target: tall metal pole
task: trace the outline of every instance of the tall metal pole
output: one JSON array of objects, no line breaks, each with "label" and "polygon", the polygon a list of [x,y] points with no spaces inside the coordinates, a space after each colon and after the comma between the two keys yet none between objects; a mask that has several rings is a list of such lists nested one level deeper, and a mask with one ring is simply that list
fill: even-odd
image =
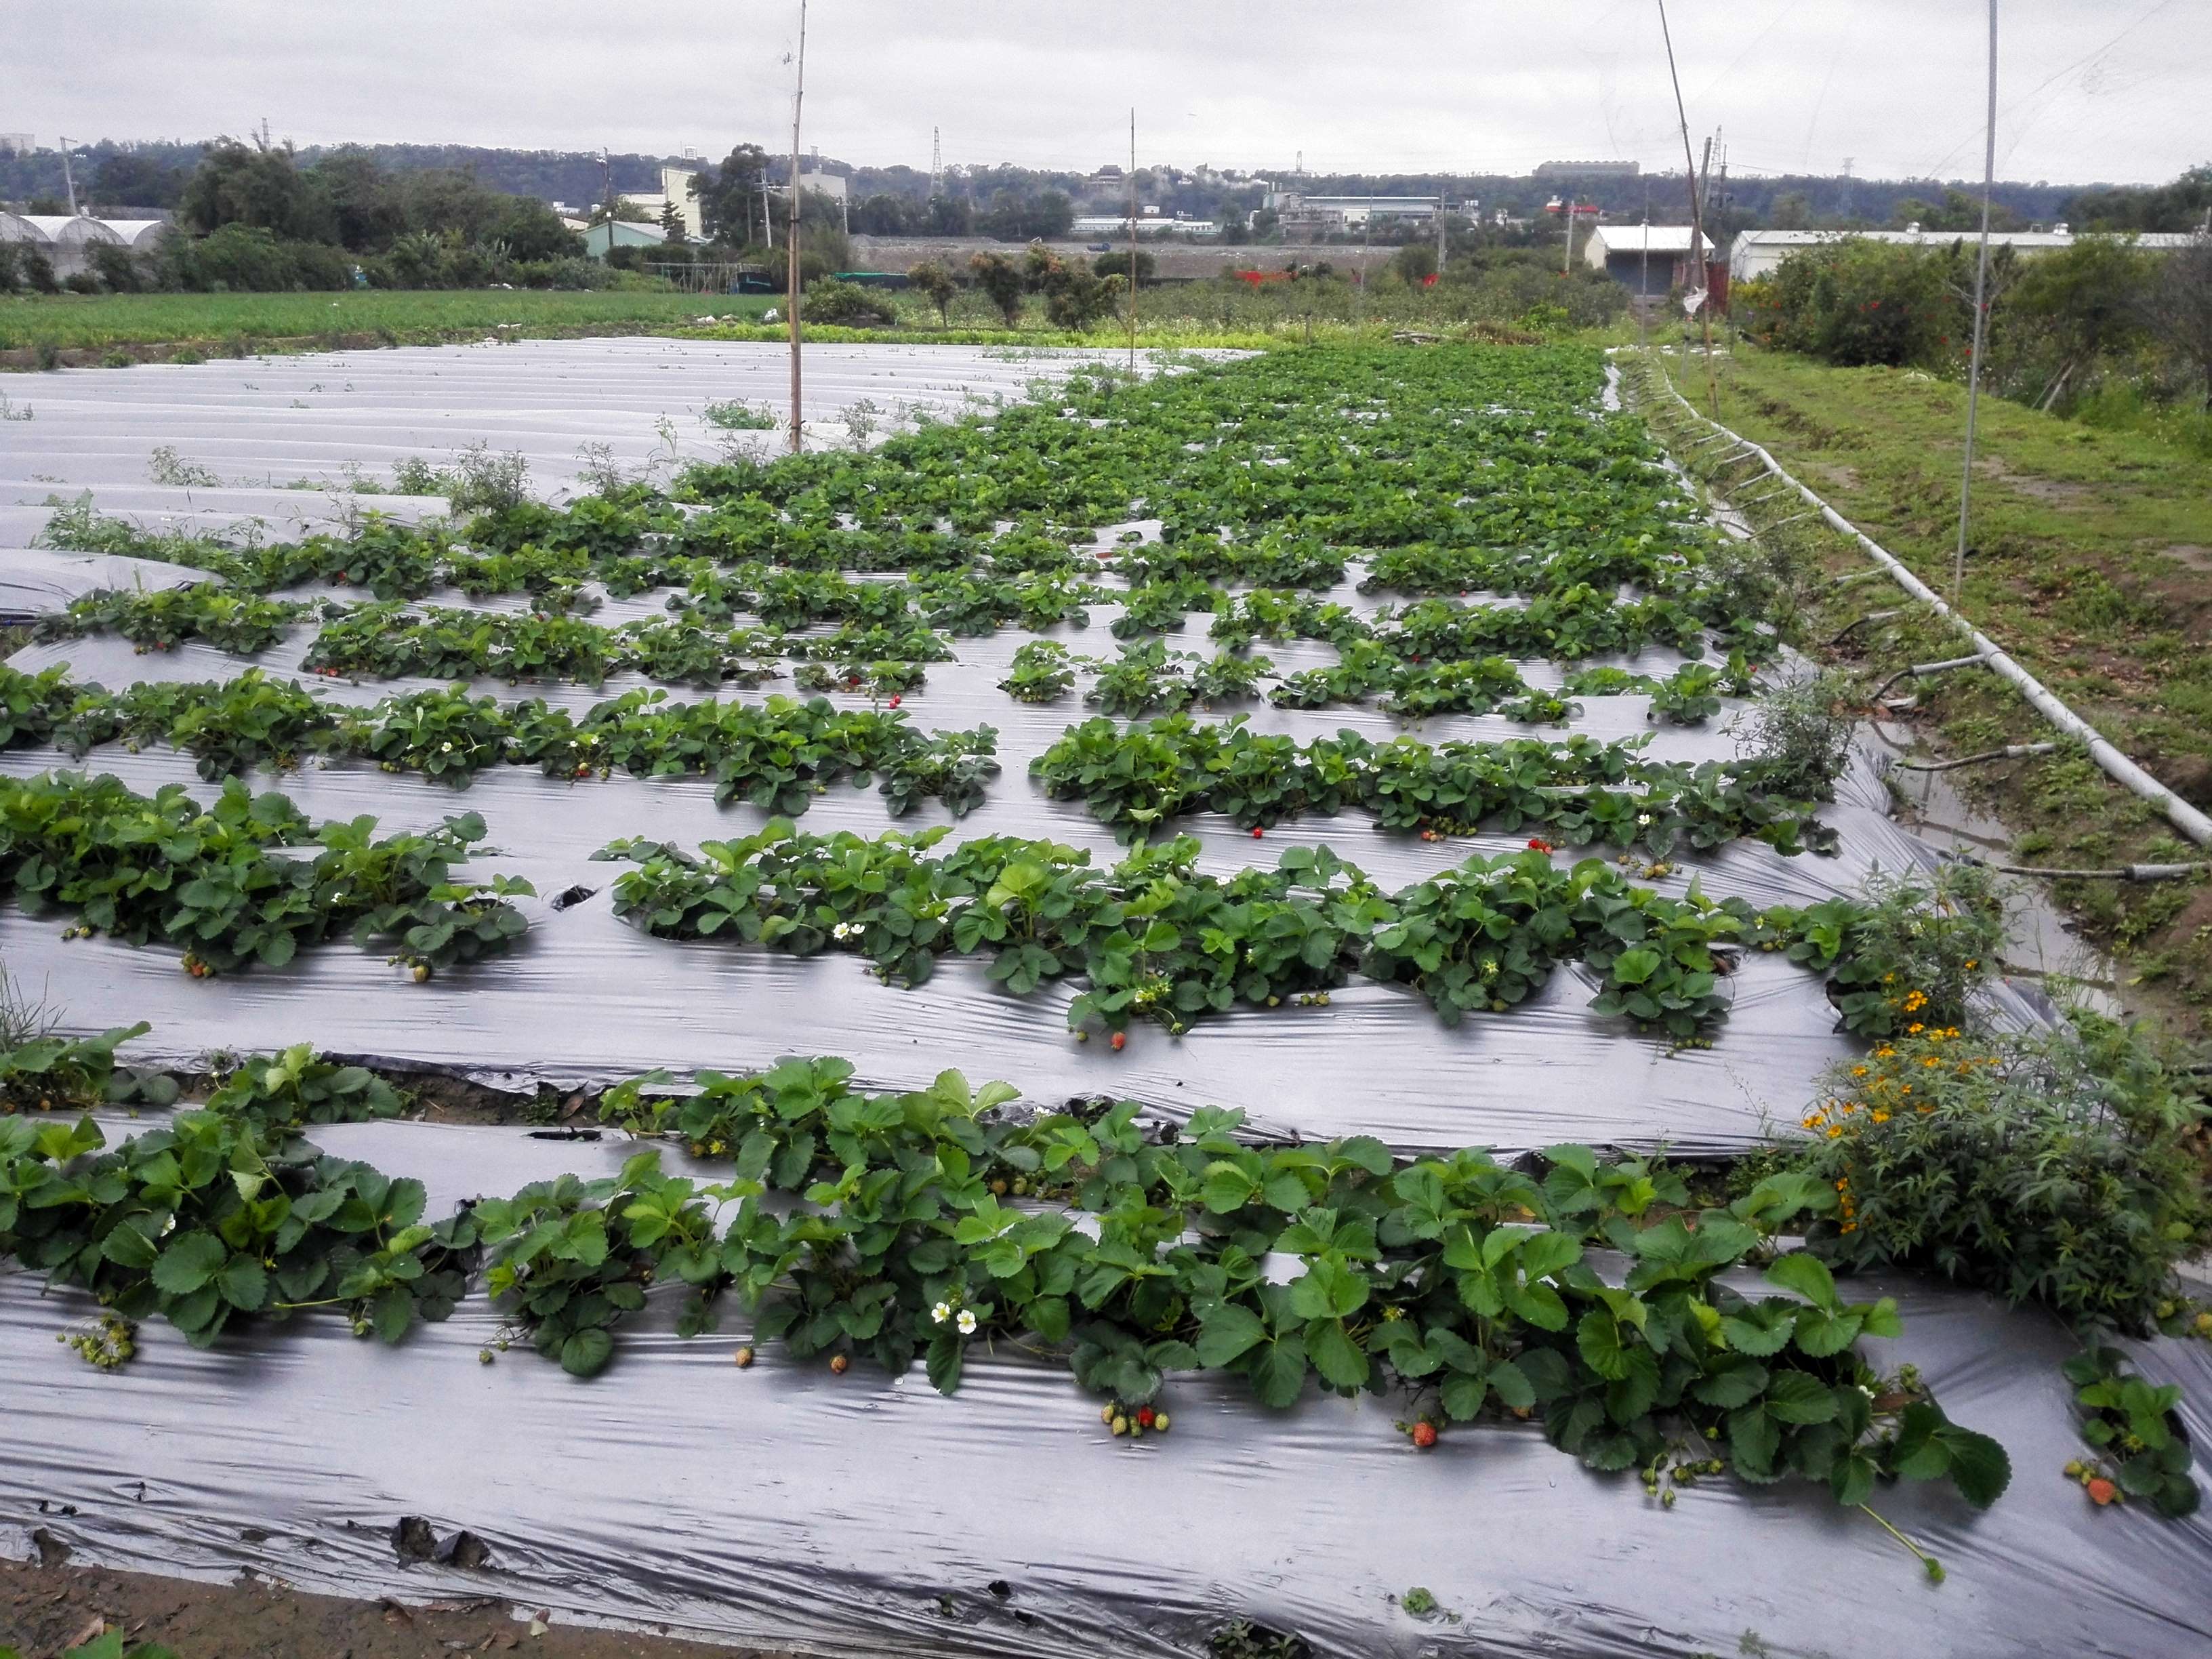
[{"label": "tall metal pole", "polygon": [[793,111],[793,131],[790,185],[790,215],[788,223],[787,303],[790,355],[791,450],[797,454],[803,447],[800,295],[800,118],[804,85],[804,58],[806,19],[806,0],[801,0]]},{"label": "tall metal pole", "polygon": [[69,142],[64,136],[58,139],[70,214],[73,217],[78,216],[80,210],[77,196],[75,191],[70,157]]},{"label": "tall metal pole", "polygon": [[1128,317],[1128,369],[1133,379],[1136,370],[1137,302],[1139,277],[1138,237],[1138,191],[1137,181],[1135,112],[1133,106],[1130,113],[1129,212],[1129,268],[1130,287]]},{"label": "tall metal pole", "polygon": [[1972,479],[1978,401],[1978,382],[1984,344],[1986,318],[1986,286],[1994,173],[1995,126],[1997,90],[1997,0],[1989,0],[1988,77],[1984,181],[1974,296],[1974,313],[1970,364],[1969,394],[1965,438],[1959,526],[1950,594],[1951,603],[1957,604],[1962,583],[1968,536]]},{"label": "tall metal pole", "polygon": [[1638,311],[1639,327],[1639,347],[1647,344],[1649,280],[1650,223],[1647,186],[1647,202],[1644,216],[1642,233],[1642,249],[1640,257]]},{"label": "tall metal pole", "polygon": [[[1692,156],[1686,113],[1663,0],[1657,0],[1670,75],[1678,109],[1678,119],[1685,150],[1686,183],[1689,190],[1692,234],[1689,254],[1698,291],[1704,292],[1706,287],[1703,246],[1702,213],[1696,164]],[[1705,331],[1710,397],[1716,419],[1718,414],[1717,387],[1711,354],[1709,294],[1698,308],[1707,313]]]}]

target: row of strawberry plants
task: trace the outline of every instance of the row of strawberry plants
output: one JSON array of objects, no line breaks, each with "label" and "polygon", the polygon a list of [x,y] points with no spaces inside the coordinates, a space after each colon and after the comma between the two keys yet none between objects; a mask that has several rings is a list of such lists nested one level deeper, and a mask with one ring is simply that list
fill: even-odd
[{"label": "row of strawberry plants", "polygon": [[[1564,962],[1583,962],[1600,981],[1594,1008],[1680,1042],[1701,1042],[1725,1017],[1737,950],[1779,951],[1812,972],[1833,975],[1843,1024],[1878,1035],[1916,1018],[1957,1020],[1980,965],[1913,997],[1896,983],[1884,911],[1844,899],[1802,911],[1656,893],[1595,859],[1561,869],[1539,851],[1480,858],[1392,894],[1326,849],[1288,848],[1274,869],[1247,868],[1224,878],[1198,870],[1199,842],[1188,837],[1137,849],[1112,867],[1092,867],[1088,853],[1045,842],[990,836],[933,852],[945,833],[809,836],[779,820],[750,838],[703,843],[696,854],[651,840],[614,843],[599,855],[635,863],[614,884],[615,912],[658,937],[755,945],[801,957],[840,951],[868,958],[886,983],[921,984],[946,954],[988,957],[989,978],[1018,996],[1064,976],[1086,980],[1066,1017],[1079,1035],[1152,1020],[1173,1033],[1236,1006],[1273,1007],[1322,995],[1354,975],[1413,987],[1451,1024],[1472,1012],[1503,1012],[1528,1000]],[[1982,939],[1978,918],[1915,909],[1913,938]]]},{"label": "row of strawberry plants", "polygon": [[526,919],[507,899],[533,891],[526,881],[501,876],[484,884],[457,883],[451,874],[485,834],[477,814],[450,817],[436,830],[376,838],[374,817],[314,825],[282,793],[253,794],[234,781],[205,809],[175,784],[142,797],[114,778],[56,771],[27,778],[0,778],[0,877],[18,904],[34,912],[59,908],[75,914],[73,933],[106,933],[139,946],[154,940],[182,948],[184,966],[197,976],[258,963],[282,967],[298,953],[349,933],[357,947],[387,949],[421,981],[441,967],[472,961],[508,950],[527,931]]},{"label": "row of strawberry plants", "polygon": [[988,781],[998,773],[994,729],[929,733],[915,727],[900,710],[837,709],[826,700],[772,696],[758,705],[710,700],[669,705],[663,691],[630,690],[579,716],[533,698],[512,705],[456,687],[387,698],[364,708],[325,702],[295,682],[272,680],[253,669],[228,683],[142,682],[118,694],[71,684],[59,669],[29,677],[0,665],[0,706],[26,708],[0,727],[0,747],[50,742],[81,759],[101,744],[165,743],[195,755],[201,776],[212,781],[264,768],[288,770],[312,757],[369,758],[389,771],[419,773],[461,787],[487,767],[533,765],[552,777],[704,775],[713,781],[718,803],[737,799],[797,815],[830,784],[878,785],[896,817],[933,799],[958,816],[981,804]]},{"label": "row of strawberry plants", "polygon": [[0,1251],[57,1283],[90,1291],[115,1318],[163,1317],[198,1347],[210,1347],[227,1329],[254,1321],[284,1321],[312,1309],[339,1308],[360,1334],[396,1344],[418,1320],[444,1320],[465,1294],[476,1255],[477,1224],[467,1209],[436,1224],[425,1223],[426,1193],[420,1181],[390,1178],[369,1165],[328,1157],[288,1131],[239,1111],[188,1111],[111,1151],[98,1125],[0,1116]]},{"label": "row of strawberry plants", "polygon": [[[752,1310],[755,1333],[804,1357],[859,1352],[896,1375],[921,1358],[936,1388],[956,1392],[971,1348],[1002,1340],[1057,1358],[1134,1421],[1163,1417],[1169,1376],[1202,1370],[1239,1376],[1261,1405],[1285,1408],[1309,1390],[1407,1399],[1417,1445],[1449,1423],[1535,1417],[1553,1443],[1596,1471],[1710,1473],[1719,1461],[1753,1484],[1802,1477],[1856,1504],[1888,1478],[1948,1479],[1974,1504],[1993,1503],[2009,1482],[2009,1461],[1996,1442],[1952,1422],[1916,1380],[1881,1376],[1856,1348],[1860,1337],[1901,1334],[1894,1302],[1850,1303],[1813,1255],[1781,1252],[1779,1234],[1833,1207],[1833,1195],[1803,1176],[1778,1174],[1727,1206],[1698,1207],[1677,1175],[1635,1162],[1607,1164],[1578,1146],[1550,1148],[1540,1179],[1473,1152],[1401,1161],[1369,1139],[1287,1149],[1249,1145],[1237,1113],[1202,1109],[1181,1130],[1147,1134],[1133,1104],[1018,1119],[999,1111],[1018,1091],[947,1073],[925,1091],[863,1095],[842,1060],[787,1060],[762,1077],[702,1076],[697,1093],[674,1097],[659,1075],[632,1080],[604,1097],[602,1115],[642,1133],[665,1131],[734,1158],[734,1179],[710,1184],[665,1175],[648,1152],[608,1181],[549,1182],[475,1212],[491,1253],[490,1281],[542,1351],[586,1374],[605,1366],[633,1297],[608,1293],[666,1275],[690,1287],[681,1331],[708,1329],[731,1291]],[[1722,1276],[1763,1265],[1768,1292],[1745,1294]],[[1597,1270],[1599,1250],[1627,1257],[1625,1281]],[[1265,1273],[1270,1254],[1295,1260],[1294,1277]]]},{"label": "row of strawberry plants", "polygon": [[1498,714],[1530,723],[1563,723],[1581,709],[1577,696],[1642,693],[1652,696],[1651,718],[1681,725],[1700,725],[1719,712],[1723,696],[1748,696],[1753,689],[1753,672],[1741,653],[1732,655],[1724,667],[1701,662],[1685,663],[1663,678],[1636,674],[1615,668],[1585,669],[1569,675],[1557,693],[1530,686],[1516,662],[1501,656],[1441,661],[1407,660],[1376,640],[1354,640],[1342,648],[1336,665],[1286,675],[1268,696],[1278,707],[1315,708],[1340,702],[1359,702],[1380,692],[1379,706],[1387,712],[1418,718],[1440,714]]},{"label": "row of strawberry plants", "polygon": [[[1309,1390],[1407,1397],[1423,1445],[1447,1424],[1536,1417],[1550,1441],[1595,1471],[1710,1472],[1717,1456],[1750,1483],[1803,1478],[1858,1504],[1886,1478],[1948,1479],[1972,1504],[1994,1502],[2011,1473],[2001,1446],[1951,1421],[1921,1385],[1877,1373],[1856,1343],[1902,1334],[1894,1302],[1848,1303],[1817,1257],[1779,1249],[1784,1229],[1833,1208],[1833,1195],[1802,1175],[1776,1174],[1726,1207],[1698,1207],[1677,1174],[1566,1145],[1548,1149],[1541,1179],[1473,1152],[1401,1161],[1370,1139],[1291,1148],[1250,1145],[1237,1113],[1203,1109],[1183,1128],[1148,1135],[1134,1104],[1019,1118],[1001,1110],[1018,1091],[945,1073],[927,1091],[865,1095],[842,1060],[787,1060],[761,1077],[702,1076],[696,1093],[675,1097],[660,1073],[630,1080],[602,1098],[602,1115],[640,1133],[678,1132],[735,1167],[723,1182],[665,1175],[651,1151],[601,1182],[562,1176],[428,1225],[422,1185],[333,1158],[246,1112],[193,1110],[110,1152],[97,1126],[0,1119],[0,1252],[92,1293],[123,1318],[163,1317],[203,1347],[234,1325],[332,1305],[386,1342],[456,1306],[480,1247],[488,1249],[487,1289],[542,1352],[578,1376],[597,1375],[656,1279],[688,1286],[680,1334],[708,1331],[732,1291],[751,1311],[756,1334],[800,1356],[863,1354],[896,1375],[921,1358],[940,1392],[957,1392],[972,1346],[1005,1340],[1066,1363],[1082,1386],[1158,1421],[1170,1375],[1212,1370],[1241,1377],[1262,1406],[1286,1408]],[[1763,1264],[1770,1293],[1747,1296],[1722,1275]],[[1274,1280],[1261,1265],[1271,1253],[1295,1259],[1297,1276]],[[1597,1270],[1597,1250],[1626,1256],[1624,1281]],[[1045,1207],[1001,1204],[1017,1188]]]},{"label": "row of strawberry plants", "polygon": [[1429,744],[1407,735],[1380,744],[1351,731],[1301,744],[1293,736],[1251,732],[1242,715],[1213,724],[1176,714],[1126,727],[1102,716],[1073,726],[1031,763],[1031,775],[1051,797],[1080,799],[1123,840],[1139,838],[1180,815],[1214,811],[1255,832],[1289,818],[1355,808],[1372,814],[1384,830],[1469,834],[1485,827],[1511,835],[1531,826],[1566,844],[1642,845],[1662,857],[1680,844],[1703,850],[1753,836],[1786,853],[1835,850],[1837,834],[1817,818],[1817,803],[1771,793],[1758,761],[1695,763],[1651,761],[1642,755],[1643,739],[1604,743],[1579,732],[1557,743],[1532,738]]},{"label": "row of strawberry plants", "polygon": [[1003,577],[1086,570],[1096,563],[1034,525],[988,538],[947,532],[931,526],[863,528],[812,522],[756,500],[687,513],[665,502],[588,495],[562,510],[531,501],[474,516],[457,529],[440,520],[412,526],[371,512],[344,534],[318,532],[291,543],[229,542],[150,532],[94,513],[88,497],[58,506],[44,535],[48,544],[153,559],[206,571],[235,589],[258,596],[311,583],[359,587],[381,600],[420,599],[445,586],[472,595],[574,592],[594,580],[617,598],[701,580],[720,566],[750,564],[806,570],[915,574],[974,572]]},{"label": "row of strawberry plants", "polygon": [[889,662],[913,665],[950,659],[951,647],[916,616],[893,622],[852,622],[827,635],[791,635],[775,629],[706,626],[688,614],[606,627],[574,616],[429,607],[264,599],[203,584],[151,592],[104,592],[86,597],[37,625],[38,638],[52,640],[113,632],[133,641],[141,651],[169,651],[196,639],[235,654],[252,656],[267,649],[303,618],[321,621],[304,663],[317,672],[372,677],[571,681],[592,686],[621,672],[701,688],[758,684],[778,674],[777,656],[836,661],[858,678]]}]

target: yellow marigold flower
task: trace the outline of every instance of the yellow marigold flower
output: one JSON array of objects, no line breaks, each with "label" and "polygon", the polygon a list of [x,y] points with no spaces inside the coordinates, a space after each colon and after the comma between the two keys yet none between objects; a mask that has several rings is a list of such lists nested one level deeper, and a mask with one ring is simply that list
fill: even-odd
[{"label": "yellow marigold flower", "polygon": [[1925,1067],[1935,1067],[1941,1064],[1940,1060],[1936,1056],[1928,1056],[1923,1058],[1920,1063]]},{"label": "yellow marigold flower", "polygon": [[1978,968],[1978,959],[1968,959],[1963,964],[1963,969],[1970,971]]},{"label": "yellow marigold flower", "polygon": [[1836,1125],[1830,1125],[1826,1131],[1827,1138],[1832,1139],[1839,1138],[1843,1133],[1842,1127]]},{"label": "yellow marigold flower", "polygon": [[1886,1123],[1889,1120],[1891,1114],[1886,1110],[1877,1109],[1872,1113],[1872,1121],[1877,1124]]},{"label": "yellow marigold flower", "polygon": [[1851,1074],[1857,1077],[1864,1077],[1869,1074],[1869,1067],[1863,1064],[1851,1067]]},{"label": "yellow marigold flower", "polygon": [[1917,1035],[1924,1030],[1924,1026],[1920,1023],[1916,1022],[1908,1026],[1908,1034]]}]

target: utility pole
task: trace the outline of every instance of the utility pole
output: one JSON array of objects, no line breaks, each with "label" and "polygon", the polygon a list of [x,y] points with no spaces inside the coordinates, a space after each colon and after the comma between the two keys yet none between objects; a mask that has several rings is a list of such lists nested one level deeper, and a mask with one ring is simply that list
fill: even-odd
[{"label": "utility pole", "polygon": [[800,121],[804,87],[804,58],[806,19],[806,0],[800,0],[799,28],[796,64],[787,249],[787,306],[790,348],[791,447],[794,455],[803,449],[802,368],[800,306]]},{"label": "utility pole", "polygon": [[1710,295],[1704,293],[1706,287],[1703,244],[1702,212],[1696,167],[1692,155],[1685,106],[1662,0],[1657,0],[1672,83],[1678,107],[1678,120],[1685,149],[1686,180],[1689,187],[1692,217],[1691,261],[1696,280],[1696,291],[1704,296],[1698,307],[1705,319],[1704,329],[1710,398],[1716,420],[1718,416],[1717,386],[1711,351]]},{"label": "utility pole", "polygon": [[1128,346],[1128,370],[1133,380],[1136,369],[1137,304],[1139,277],[1138,235],[1138,199],[1135,112],[1133,106],[1130,112],[1130,158],[1128,177],[1129,198],[1129,274],[1130,279]]},{"label": "utility pole", "polygon": [[1954,607],[1960,593],[1968,535],[1972,478],[1978,410],[1979,376],[1985,335],[1986,294],[1997,95],[1997,0],[1988,0],[1988,81],[1985,143],[1985,172],[1974,296],[1974,313],[1959,526],[1950,598]]},{"label": "utility pole", "polygon": [[1440,178],[1437,214],[1437,249],[1436,264],[1437,277],[1440,283],[1447,258],[1447,236],[1445,219],[1445,199],[1443,181]]},{"label": "utility pole", "polygon": [[[1704,299],[1698,308],[1709,384],[1709,396],[1714,420],[1719,419],[1716,372],[1712,355],[1712,301],[1709,267],[1711,262],[1702,247],[1698,256],[1698,286]],[[1705,242],[1702,213],[1711,209],[1711,172],[1714,138],[1709,136],[1703,147],[1703,156],[1693,198],[1702,207],[1693,224],[1698,240]]]},{"label": "utility pole", "polygon": [[64,173],[65,187],[70,213],[72,217],[77,216],[80,211],[73,181],[73,174],[70,165],[69,143],[65,137],[59,137],[58,141]]},{"label": "utility pole", "polygon": [[943,167],[941,150],[941,129],[933,126],[933,149],[931,170],[930,198],[933,200],[943,194]]},{"label": "utility pole", "polygon": [[603,145],[602,156],[603,191],[605,207],[608,264],[611,266],[611,256],[616,246],[615,225],[617,222],[616,198],[611,181],[611,155]]}]

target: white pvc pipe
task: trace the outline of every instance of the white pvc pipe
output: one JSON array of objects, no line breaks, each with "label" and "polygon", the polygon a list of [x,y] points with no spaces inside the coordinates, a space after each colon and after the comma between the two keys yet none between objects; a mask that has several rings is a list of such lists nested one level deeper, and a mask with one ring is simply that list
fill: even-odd
[{"label": "white pvc pipe", "polygon": [[1746,452],[1756,453],[1771,474],[1791,486],[1837,531],[1855,539],[1903,588],[1946,618],[1972,643],[1978,656],[2016,689],[2054,726],[2082,742],[2102,770],[2140,797],[2153,802],[2188,839],[2201,846],[2212,845],[2212,820],[2141,768],[1942,599],[1905,566],[1787,471],[1766,450],[1700,413],[1676,390],[1656,356],[1651,360],[1668,392],[1692,416],[1716,428],[1716,434],[1736,438]]}]

